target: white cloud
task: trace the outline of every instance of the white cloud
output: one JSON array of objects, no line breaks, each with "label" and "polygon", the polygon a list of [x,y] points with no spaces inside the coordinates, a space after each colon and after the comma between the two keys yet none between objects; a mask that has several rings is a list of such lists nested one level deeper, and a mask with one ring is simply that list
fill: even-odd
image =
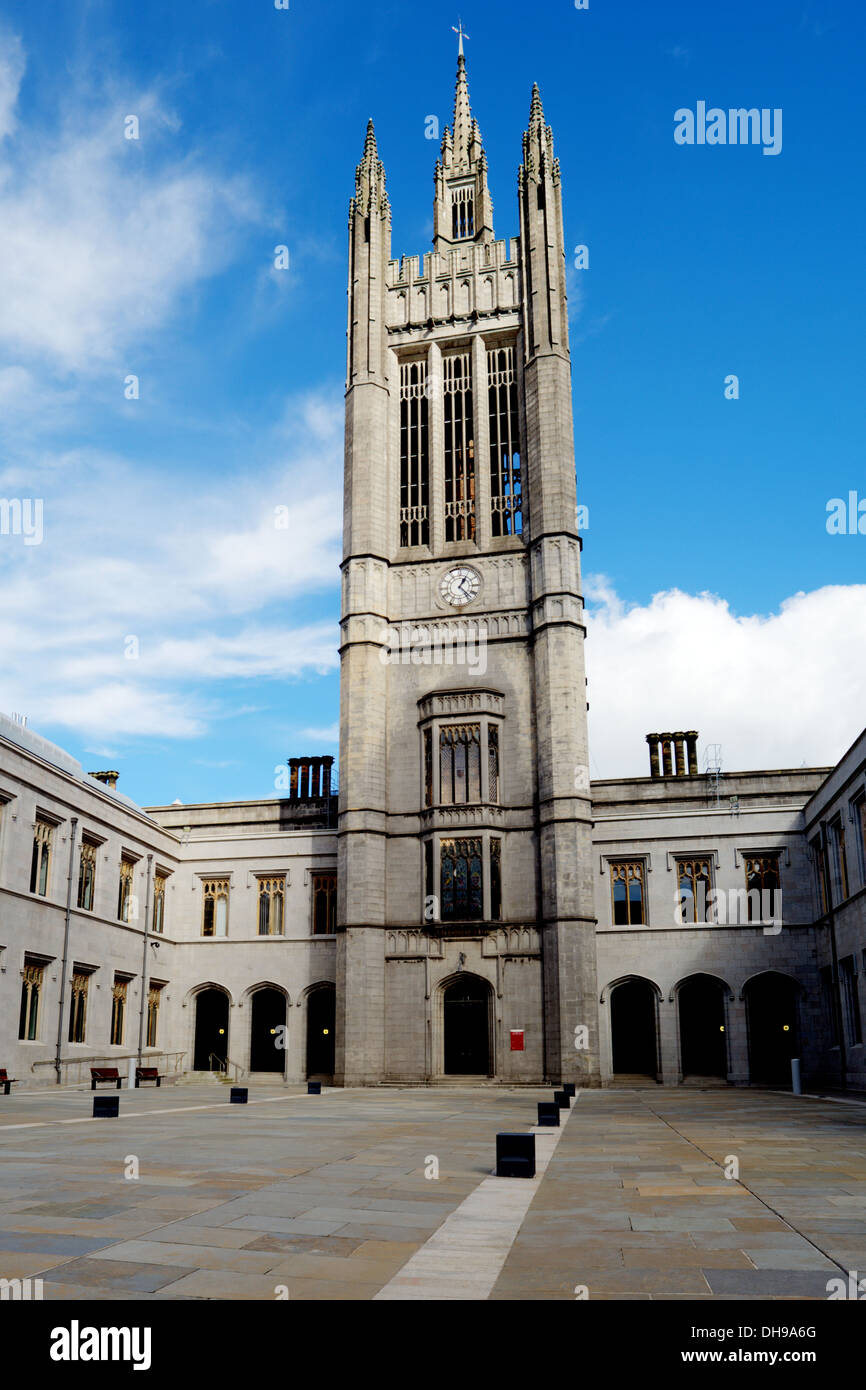
[{"label": "white cloud", "polygon": [[301,731],[301,737],[308,739],[317,744],[328,744],[335,745],[339,743],[339,723],[336,722],[326,727],[320,728],[307,728]]},{"label": "white cloud", "polygon": [[[203,489],[198,477],[137,466],[122,457],[83,450],[32,458],[27,478],[31,493],[44,499],[44,543],[25,548],[19,536],[0,537],[0,648],[3,652],[2,706],[27,710],[33,725],[57,723],[101,742],[135,735],[192,738],[226,716],[220,681],[308,679],[337,669],[337,618],[342,498],[333,481],[339,472],[339,401],[318,392],[295,400],[285,413],[296,422],[288,445],[280,428],[263,441],[256,469],[240,471]],[[303,595],[305,602],[331,589],[334,617],[292,622],[290,601]],[[275,527],[275,507],[288,503],[288,527]],[[133,660],[125,655],[133,636],[139,645]]]},{"label": "white cloud", "polygon": [[[108,90],[76,101],[75,91],[69,92],[62,122],[52,135],[16,128],[15,109],[24,57],[16,40],[0,62],[0,135],[7,134],[0,156],[0,351],[26,359],[44,357],[59,369],[87,373],[108,366],[132,372],[150,333],[171,318],[183,296],[226,265],[237,229],[260,215],[245,180],[220,174],[194,153],[166,154],[166,133],[176,130],[177,121],[152,91],[121,99]],[[141,126],[138,141],[124,138],[124,118],[135,113]]]},{"label": "white cloud", "polygon": [[0,141],[15,131],[17,122],[15,113],[20,89],[26,65],[24,50],[20,38],[0,27]]},{"label": "white cloud", "polygon": [[647,605],[624,605],[605,578],[587,581],[590,746],[593,777],[648,776],[647,732],[698,728],[702,758],[706,743],[720,743],[726,770],[832,765],[850,745],[866,723],[863,694],[866,689],[866,585],[830,586],[787,598],[776,613],[737,616],[723,598],[708,593],[690,595],[677,590],[656,594]]}]

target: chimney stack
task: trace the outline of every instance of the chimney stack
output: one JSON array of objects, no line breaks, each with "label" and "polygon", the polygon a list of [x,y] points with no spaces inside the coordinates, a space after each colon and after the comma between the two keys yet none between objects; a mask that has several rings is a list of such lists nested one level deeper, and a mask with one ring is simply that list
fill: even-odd
[{"label": "chimney stack", "polygon": [[697,739],[699,731],[678,731],[674,732],[651,733],[646,736],[650,759],[650,776],[655,779],[662,777],[682,777],[698,775]]},{"label": "chimney stack", "polygon": [[115,770],[93,772],[89,774],[111,789],[115,789],[118,782],[119,772]]}]

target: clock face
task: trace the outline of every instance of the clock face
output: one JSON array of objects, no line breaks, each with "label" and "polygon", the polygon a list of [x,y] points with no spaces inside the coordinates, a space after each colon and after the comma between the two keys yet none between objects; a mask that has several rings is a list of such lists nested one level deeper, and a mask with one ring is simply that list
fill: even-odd
[{"label": "clock face", "polygon": [[440,583],[440,595],[446,602],[455,607],[462,607],[469,603],[476,598],[480,590],[481,581],[478,573],[473,569],[467,566],[456,566],[446,573]]}]

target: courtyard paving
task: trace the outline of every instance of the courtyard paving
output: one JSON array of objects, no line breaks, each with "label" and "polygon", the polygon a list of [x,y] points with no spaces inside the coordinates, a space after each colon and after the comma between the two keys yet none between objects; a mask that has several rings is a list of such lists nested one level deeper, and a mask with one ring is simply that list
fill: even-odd
[{"label": "courtyard paving", "polygon": [[748,1091],[584,1091],[559,1130],[544,1132],[537,1143],[546,1166],[536,1182],[491,1179],[497,1130],[531,1128],[538,1099],[550,1099],[550,1090],[479,1088],[328,1091],[316,1098],[285,1087],[252,1086],[249,1105],[231,1105],[223,1087],[197,1084],[121,1093],[120,1119],[92,1120],[90,1091],[41,1092],[0,1097],[0,1278],[41,1278],[45,1300],[482,1298],[505,1299],[594,1299],[827,1299],[827,1279],[866,1268],[866,1106]]}]

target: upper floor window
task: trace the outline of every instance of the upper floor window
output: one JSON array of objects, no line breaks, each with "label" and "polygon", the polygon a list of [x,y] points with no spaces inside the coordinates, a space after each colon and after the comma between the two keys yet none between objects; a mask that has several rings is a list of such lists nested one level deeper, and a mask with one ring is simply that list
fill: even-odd
[{"label": "upper floor window", "polygon": [[682,924],[708,922],[709,893],[711,885],[710,862],[709,858],[694,858],[677,861],[677,874],[680,920]]},{"label": "upper floor window", "polygon": [[441,920],[477,920],[483,918],[484,912],[482,840],[478,838],[444,839],[440,841],[440,873],[441,887],[440,914]]},{"label": "upper floor window", "polygon": [[434,731],[426,729],[423,735],[423,773],[425,806],[499,803],[499,725],[486,721],[477,723],[439,724],[434,735],[438,741],[438,761],[434,770],[433,745]]},{"label": "upper floor window", "polygon": [[781,891],[780,874],[780,856],[777,852],[745,858],[745,870],[749,921],[759,921],[763,923],[775,919],[778,908],[778,895]]},{"label": "upper floor window", "polygon": [[44,965],[26,961],[21,974],[22,980],[19,1022],[19,1039],[29,1041],[39,1039],[40,1009],[45,969]]},{"label": "upper floor window", "polygon": [[400,546],[429,545],[429,421],[427,379],[427,362],[421,360],[401,363],[400,369]]},{"label": "upper floor window", "polygon": [[855,827],[855,836],[857,845],[860,874],[860,887],[866,887],[866,796],[861,795],[853,804],[852,808]]},{"label": "upper floor window", "polygon": [[491,512],[491,530],[494,537],[522,534],[523,528],[521,457],[520,446],[518,396],[514,345],[488,351],[488,386]]},{"label": "upper floor window", "polygon": [[845,833],[841,815],[837,815],[827,826],[827,842],[834,903],[840,903],[847,899],[849,893]]},{"label": "upper floor window", "polygon": [[469,185],[452,190],[452,240],[474,237],[475,233],[474,222],[474,189]]},{"label": "upper floor window", "polygon": [[312,934],[336,934],[337,876],[333,871],[312,873]]},{"label": "upper floor window", "polygon": [[45,821],[37,820],[34,828],[31,867],[30,892],[45,897],[48,890],[54,826]]},{"label": "upper floor window", "polygon": [[616,926],[632,926],[645,923],[644,883],[644,863],[640,860],[617,861],[610,863],[612,924]]},{"label": "upper floor window", "polygon": [[80,852],[77,903],[78,908],[85,911],[92,911],[94,902],[95,878],[97,847],[94,843],[84,839],[82,843]]},{"label": "upper floor window", "polygon": [[285,875],[271,877],[260,878],[258,882],[258,935],[283,935],[284,909]]},{"label": "upper floor window", "polygon": [[467,350],[443,356],[445,504],[445,541],[475,540],[475,473],[474,426],[471,352]]},{"label": "upper floor window", "polygon": [[816,836],[810,843],[810,848],[815,869],[818,894],[819,913],[826,913],[828,909],[828,891],[826,858],[820,836]]},{"label": "upper floor window", "polygon": [[481,779],[480,724],[461,724],[442,727],[439,734],[440,752],[440,803],[445,804],[457,804],[476,803],[481,801]]},{"label": "upper floor window", "polygon": [[153,933],[160,934],[164,933],[165,911],[165,895],[167,880],[167,876],[157,871],[154,882],[154,897],[151,929]]},{"label": "upper floor window", "polygon": [[129,922],[133,917],[133,893],[134,861],[123,855],[120,865],[117,917],[120,922]]},{"label": "upper floor window", "polygon": [[225,937],[227,933],[229,882],[228,878],[220,878],[203,881],[203,891],[202,935],[209,937]]}]

